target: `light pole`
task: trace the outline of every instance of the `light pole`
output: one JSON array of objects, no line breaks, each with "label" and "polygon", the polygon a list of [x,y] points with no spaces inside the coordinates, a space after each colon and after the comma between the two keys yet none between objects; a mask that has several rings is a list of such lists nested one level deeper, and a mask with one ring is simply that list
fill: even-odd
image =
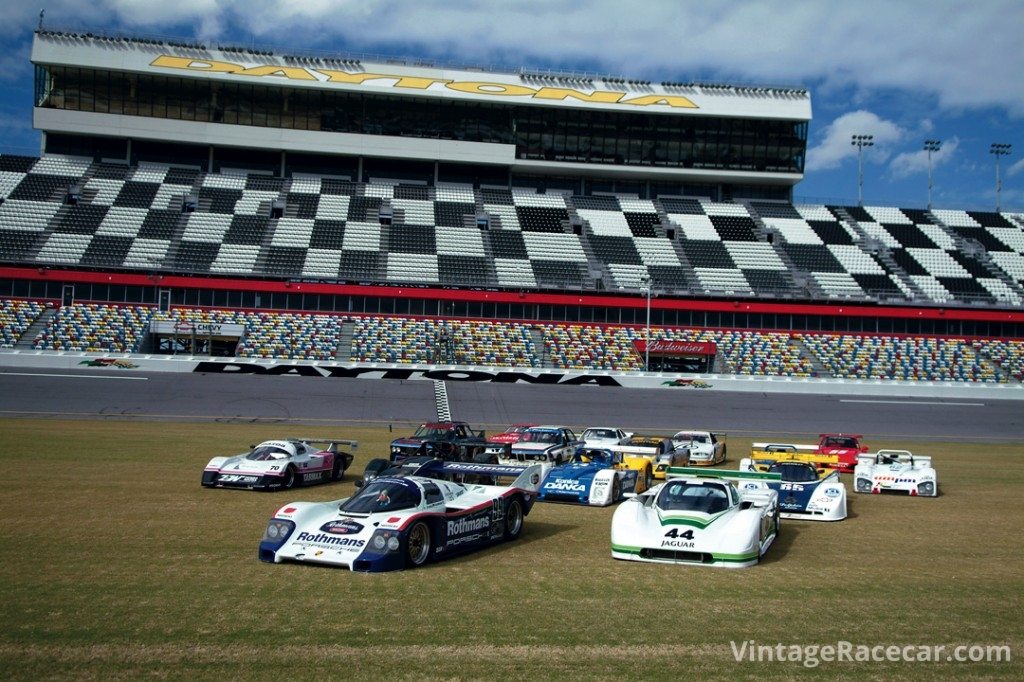
[{"label": "light pole", "polygon": [[650,328],[651,293],[651,279],[649,275],[643,275],[640,280],[641,290],[646,295],[646,309],[645,340],[644,371],[648,373],[649,369]]},{"label": "light pole", "polygon": [[863,167],[862,162],[863,152],[863,148],[873,146],[873,135],[868,135],[854,134],[851,138],[851,144],[858,147],[858,201],[860,206],[863,206]]},{"label": "light pole", "polygon": [[1012,144],[1002,143],[992,143],[990,147],[990,154],[995,155],[996,165],[996,213],[1000,212],[1001,181],[1000,168],[1000,157],[1009,155],[1012,151]]},{"label": "light pole", "polygon": [[931,157],[933,152],[938,152],[941,147],[941,141],[929,139],[924,141],[924,149],[927,153],[928,167],[928,202],[927,207],[929,211],[932,209],[932,191],[933,187],[932,170],[932,162]]}]

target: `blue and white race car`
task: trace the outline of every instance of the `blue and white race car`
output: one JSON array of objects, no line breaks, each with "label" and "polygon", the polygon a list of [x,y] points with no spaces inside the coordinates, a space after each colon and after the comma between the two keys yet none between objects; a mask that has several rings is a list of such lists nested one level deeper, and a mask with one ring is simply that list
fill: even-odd
[{"label": "blue and white race car", "polygon": [[378,572],[417,566],[501,541],[514,539],[520,535],[525,517],[532,507],[540,479],[540,465],[513,467],[467,463],[444,463],[444,473],[516,477],[509,486],[466,484],[417,476],[375,478],[351,497],[326,503],[296,502],[282,506],[269,522],[257,552],[261,561],[276,563],[289,561],[341,566],[353,571]]},{"label": "blue and white race car", "polygon": [[542,501],[572,503],[596,506],[606,506],[622,500],[626,494],[637,494],[647,490],[649,477],[641,476],[641,470],[628,468],[623,462],[621,454],[605,449],[581,449],[574,454],[568,463],[553,467],[547,473],[540,486],[538,499]]},{"label": "blue and white race car", "polygon": [[847,493],[838,471],[834,470],[820,478],[818,469],[811,462],[797,461],[781,461],[772,463],[766,471],[782,476],[780,480],[744,479],[745,474],[759,471],[751,458],[744,458],[741,462],[736,483],[741,490],[771,489],[778,492],[781,518],[821,521],[838,521],[847,518]]}]

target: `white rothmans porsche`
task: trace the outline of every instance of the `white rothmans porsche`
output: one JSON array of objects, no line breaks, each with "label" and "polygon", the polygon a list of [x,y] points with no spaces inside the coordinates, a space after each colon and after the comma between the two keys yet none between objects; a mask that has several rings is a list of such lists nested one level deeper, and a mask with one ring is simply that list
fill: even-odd
[{"label": "white rothmans porsche", "polygon": [[231,457],[214,457],[205,467],[202,478],[202,485],[206,487],[227,487],[262,490],[289,489],[296,486],[304,486],[339,480],[353,461],[353,454],[340,450],[339,445],[356,449],[358,441],[334,439],[293,438],[267,441],[252,446],[249,452]]},{"label": "white rothmans porsche", "polygon": [[876,453],[859,455],[854,471],[855,490],[859,493],[872,493],[877,494],[889,492],[908,494],[912,496],[929,496],[934,497],[938,495],[938,479],[930,456],[916,456],[906,450],[880,450]]},{"label": "white rothmans porsche", "polygon": [[739,490],[729,479],[741,474],[747,480],[780,481],[781,475],[772,473],[744,472],[679,467],[669,469],[666,482],[621,504],[614,513],[611,526],[611,548],[613,558],[637,561],[729,567],[745,567],[758,564],[779,533],[780,515],[777,492],[771,489]]}]

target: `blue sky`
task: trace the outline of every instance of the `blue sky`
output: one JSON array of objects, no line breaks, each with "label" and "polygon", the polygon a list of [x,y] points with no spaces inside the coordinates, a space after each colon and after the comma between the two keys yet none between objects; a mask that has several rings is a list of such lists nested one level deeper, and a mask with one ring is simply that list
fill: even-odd
[{"label": "blue sky", "polygon": [[465,0],[417,0],[180,0],[162,3],[136,0],[42,0],[36,5],[6,0],[0,6],[0,152],[38,154],[39,136],[31,128],[31,38],[44,6],[46,26],[53,29],[102,30],[258,45],[416,57],[475,65],[567,69],[662,81],[699,79],[748,84],[801,86],[811,90],[813,110],[805,180],[796,188],[796,200],[836,203],[857,202],[857,150],[849,142],[853,133],[874,135],[875,145],[864,152],[864,203],[922,208],[927,202],[927,162],[922,141],[937,138],[943,145],[932,157],[935,207],[991,210],[995,204],[995,158],[988,152],[993,142],[1013,144],[1012,154],[1001,161],[1003,210],[1024,211],[1024,55],[1021,45],[1024,5],[1020,0],[978,0],[972,4],[942,0],[645,0],[641,4],[609,0]]}]

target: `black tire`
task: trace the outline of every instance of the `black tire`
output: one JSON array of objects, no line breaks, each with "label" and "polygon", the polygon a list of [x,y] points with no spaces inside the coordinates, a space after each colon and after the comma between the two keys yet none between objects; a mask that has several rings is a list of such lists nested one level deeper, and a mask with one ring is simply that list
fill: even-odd
[{"label": "black tire", "polygon": [[644,471],[645,490],[650,490],[653,486],[653,472],[650,466],[646,466]]},{"label": "black tire", "polygon": [[616,475],[613,479],[611,500],[613,503],[618,501],[621,497],[621,483],[618,477]]},{"label": "black tire", "polygon": [[407,537],[407,544],[406,553],[407,563],[411,566],[421,566],[428,561],[432,550],[431,537],[431,532],[429,527],[425,522],[421,521],[412,526]]},{"label": "black tire", "polygon": [[280,488],[284,490],[289,490],[295,487],[296,483],[296,472],[293,466],[289,465],[286,469],[284,474],[283,481]]},{"label": "black tire", "polygon": [[520,499],[517,497],[512,497],[506,504],[504,512],[504,539],[509,540],[516,539],[521,533],[523,526],[524,513]]},{"label": "black tire", "polygon": [[339,481],[343,476],[344,471],[342,468],[342,458],[341,453],[335,453],[333,465],[330,477],[332,481]]}]

